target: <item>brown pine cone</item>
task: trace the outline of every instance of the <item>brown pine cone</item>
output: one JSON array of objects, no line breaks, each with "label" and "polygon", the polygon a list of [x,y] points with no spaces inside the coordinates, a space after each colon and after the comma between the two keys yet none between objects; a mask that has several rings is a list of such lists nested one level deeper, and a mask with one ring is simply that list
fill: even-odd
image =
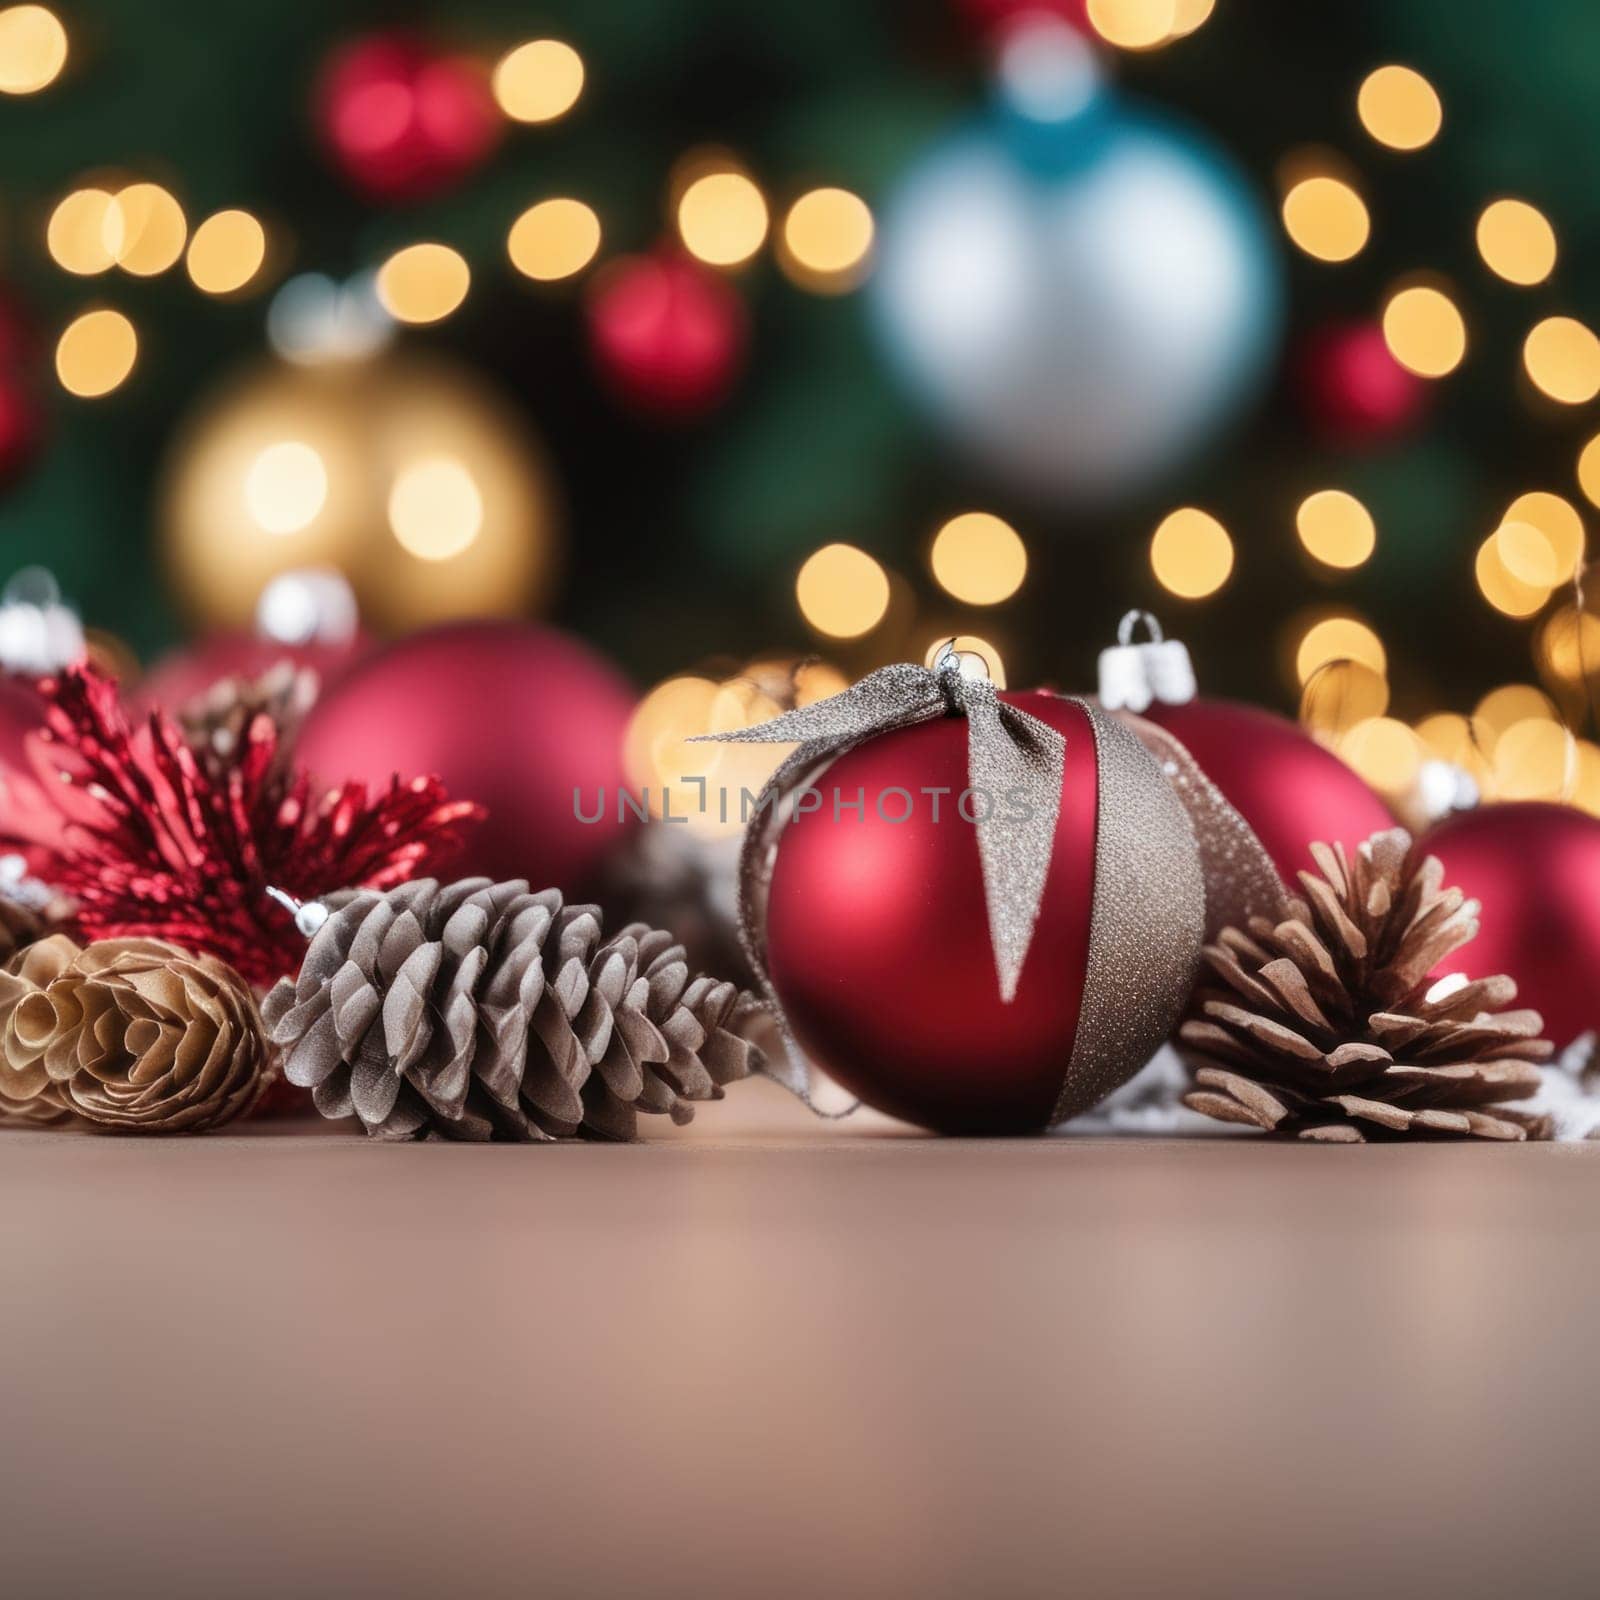
[{"label": "brown pine cone", "polygon": [[25,952],[14,981],[26,986],[5,1021],[4,1045],[9,1068],[42,1066],[64,1110],[108,1132],[193,1133],[216,1128],[249,1110],[264,1086],[267,1056],[254,997],[244,980],[222,961],[155,940],[126,938],[97,941],[79,950],[55,937]]},{"label": "brown pine cone", "polygon": [[604,938],[597,908],[565,905],[559,892],[530,893],[522,880],[495,884],[479,877],[446,885],[421,879],[382,893],[345,895],[313,937],[297,980],[279,982],[264,1004],[269,1039],[281,1049],[286,1078],[313,1091],[317,1108],[330,1118],[357,1115],[370,1134],[390,1139],[429,1137],[530,1141],[577,1135],[615,1139],[634,1138],[639,1110],[688,1121],[694,1100],[719,1098],[723,1084],[747,1075],[760,1058],[755,1047],[728,1030],[745,996],[732,984],[691,977],[681,948],[669,936],[635,924]]},{"label": "brown pine cone", "polygon": [[51,1019],[22,1004],[68,968],[81,952],[76,942],[59,933],[30,944],[12,956],[0,974],[0,1126],[43,1125],[66,1120],[71,1115],[58,1085],[52,1082],[44,1063],[45,1050],[52,1036]]},{"label": "brown pine cone", "polygon": [[202,763],[213,776],[226,773],[236,758],[240,746],[256,716],[266,715],[278,729],[277,759],[287,762],[301,723],[318,696],[319,680],[316,672],[284,658],[255,678],[232,676],[220,680],[179,710],[178,719],[183,733]]},{"label": "brown pine cone", "polygon": [[1247,933],[1230,927],[1204,952],[1208,971],[1177,1037],[1197,1082],[1184,1103],[1214,1118],[1309,1140],[1351,1142],[1416,1135],[1472,1136],[1503,1140],[1549,1137],[1548,1120],[1504,1104],[1534,1095],[1542,1083],[1539,1063],[1553,1054],[1536,1011],[1503,1011],[1516,996],[1510,977],[1438,983],[1431,978],[1440,962],[1478,933],[1478,907],[1457,889],[1443,889],[1443,867],[1433,856],[1413,864],[1410,835],[1399,829],[1373,836],[1349,859],[1342,847],[1313,846],[1318,873],[1299,874],[1306,900],[1291,900],[1286,921],[1251,918]]}]

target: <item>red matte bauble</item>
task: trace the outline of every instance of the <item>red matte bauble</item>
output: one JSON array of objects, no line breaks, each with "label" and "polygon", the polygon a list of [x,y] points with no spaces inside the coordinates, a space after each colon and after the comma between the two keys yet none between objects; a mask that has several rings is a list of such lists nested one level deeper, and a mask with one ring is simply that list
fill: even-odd
[{"label": "red matte bauble", "polygon": [[675,418],[695,417],[725,399],[742,367],[747,337],[747,320],[742,298],[725,278],[691,258],[664,252],[651,256],[619,259],[595,279],[588,302],[588,324],[594,361],[605,383],[627,402],[644,411]]},{"label": "red matte bauble", "polygon": [[1255,706],[1199,697],[1183,704],[1155,703],[1141,714],[1176,736],[1223,795],[1251,826],[1282,876],[1292,886],[1297,872],[1313,868],[1310,844],[1339,842],[1352,851],[1372,834],[1395,826],[1393,816],[1379,796],[1347,765],[1287,719]]},{"label": "red matte bauble", "polygon": [[1306,342],[1299,364],[1300,388],[1309,417],[1319,433],[1330,442],[1351,445],[1374,444],[1389,441],[1408,430],[1422,414],[1427,400],[1427,384],[1400,364],[1389,350],[1380,326],[1369,322],[1342,323],[1320,330]]},{"label": "red matte bauble", "polygon": [[1081,30],[1088,25],[1087,0],[954,0],[956,10],[970,24],[982,32],[1003,31],[1017,23],[1042,16],[1066,21]]},{"label": "red matte bauble", "polygon": [[1480,932],[1474,940],[1449,958],[1446,967],[1476,978],[1505,973],[1518,984],[1518,1004],[1538,1010],[1544,1018],[1546,1035],[1563,1047],[1585,1031],[1600,1028],[1600,820],[1576,810],[1545,803],[1521,802],[1487,806],[1450,817],[1425,836],[1418,848],[1442,860],[1446,882],[1481,902]]},{"label": "red matte bauble", "polygon": [[297,747],[297,760],[329,783],[352,777],[381,784],[393,774],[439,776],[453,798],[477,801],[488,809],[487,819],[471,828],[454,871],[500,879],[526,878],[536,888],[580,889],[626,825],[619,818],[623,740],[635,699],[626,681],[592,649],[554,630],[513,622],[473,622],[444,626],[409,636],[367,657],[321,698],[306,720]]},{"label": "red matte bauble", "polygon": [[159,707],[176,714],[224,678],[256,678],[284,659],[317,672],[321,693],[326,693],[372,645],[363,634],[343,644],[293,644],[270,640],[253,633],[236,631],[218,633],[173,650],[156,661],[130,696],[137,712]]},{"label": "red matte bauble", "polygon": [[331,56],[319,85],[316,110],[322,138],[337,168],[353,186],[374,198],[387,201],[416,201],[447,191],[478,167],[494,149],[504,126],[482,63],[439,54],[419,41],[402,34],[381,33],[356,39]]},{"label": "red matte bauble", "polygon": [[[1094,893],[1097,798],[1096,745],[1083,709],[1042,693],[1005,693],[1002,697],[1061,731],[1067,739],[1062,804],[1044,898],[1016,997],[1008,1004],[999,995],[975,829],[957,813],[958,798],[967,785],[968,728],[960,718],[939,718],[875,738],[841,755],[813,785],[825,799],[821,809],[795,817],[783,830],[770,885],[766,922],[768,970],[797,1038],[806,1054],[865,1102],[902,1119],[944,1131],[991,1133],[1037,1130],[1049,1122],[1075,1040],[1086,974]],[[835,794],[847,803],[862,791],[865,815],[832,807]],[[943,788],[937,820],[927,790]],[[895,822],[907,805],[897,790],[916,802],[908,820]]]}]

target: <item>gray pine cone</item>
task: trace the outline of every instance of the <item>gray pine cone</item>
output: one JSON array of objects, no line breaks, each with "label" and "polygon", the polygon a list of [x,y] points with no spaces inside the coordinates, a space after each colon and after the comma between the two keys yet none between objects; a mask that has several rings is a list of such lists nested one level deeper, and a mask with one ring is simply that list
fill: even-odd
[{"label": "gray pine cone", "polygon": [[733,984],[690,976],[682,948],[668,935],[635,923],[606,938],[596,906],[565,905],[558,890],[530,893],[526,882],[474,878],[445,885],[420,879],[382,893],[358,892],[329,900],[331,914],[313,936],[297,979],[280,981],[262,1009],[288,1081],[311,1090],[318,1109],[328,1117],[358,1116],[369,1134],[388,1139],[439,1138],[528,1141],[575,1136],[631,1140],[639,1110],[689,1121],[692,1101],[720,1098],[723,1086],[760,1065],[760,1051],[730,1029],[747,996]]}]

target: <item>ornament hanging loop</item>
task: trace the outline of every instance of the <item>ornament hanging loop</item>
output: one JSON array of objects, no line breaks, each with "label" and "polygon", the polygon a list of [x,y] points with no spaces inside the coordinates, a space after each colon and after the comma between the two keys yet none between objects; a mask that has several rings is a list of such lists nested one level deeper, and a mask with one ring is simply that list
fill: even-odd
[{"label": "ornament hanging loop", "polygon": [[1158,619],[1149,610],[1131,609],[1120,619],[1117,631],[1118,646],[1127,647],[1133,645],[1135,630],[1142,624],[1146,630],[1148,644],[1161,644],[1164,640],[1164,634]]},{"label": "ornament hanging loop", "polygon": [[[1166,639],[1158,620],[1149,611],[1130,610],[1119,620],[1116,645],[1101,652],[1099,663],[1099,696],[1104,708],[1143,714],[1153,703],[1183,704],[1195,698],[1197,685],[1190,655],[1181,641]],[[1148,638],[1136,644],[1133,637],[1142,624]]]}]

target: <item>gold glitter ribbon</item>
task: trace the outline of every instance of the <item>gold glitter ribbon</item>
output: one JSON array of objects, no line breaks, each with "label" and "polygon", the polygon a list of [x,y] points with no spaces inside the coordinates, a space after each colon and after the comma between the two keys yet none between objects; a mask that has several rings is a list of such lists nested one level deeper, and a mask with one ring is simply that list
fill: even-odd
[{"label": "gold glitter ribbon", "polygon": [[741,941],[784,1039],[788,1062],[773,1064],[773,1075],[810,1105],[810,1069],[792,1034],[768,973],[765,944],[766,896],[782,822],[781,803],[843,752],[875,736],[949,715],[963,717],[968,724],[968,784],[988,801],[975,821],[991,941],[1001,997],[1013,1000],[1035,929],[1052,854],[1065,768],[1065,738],[1033,715],[999,700],[993,682],[964,674],[961,653],[946,646],[932,670],[906,663],[880,668],[840,694],[785,713],[760,725],[720,734],[698,736],[697,742],[797,743],[763,788],[745,838],[740,860],[739,920]]}]

